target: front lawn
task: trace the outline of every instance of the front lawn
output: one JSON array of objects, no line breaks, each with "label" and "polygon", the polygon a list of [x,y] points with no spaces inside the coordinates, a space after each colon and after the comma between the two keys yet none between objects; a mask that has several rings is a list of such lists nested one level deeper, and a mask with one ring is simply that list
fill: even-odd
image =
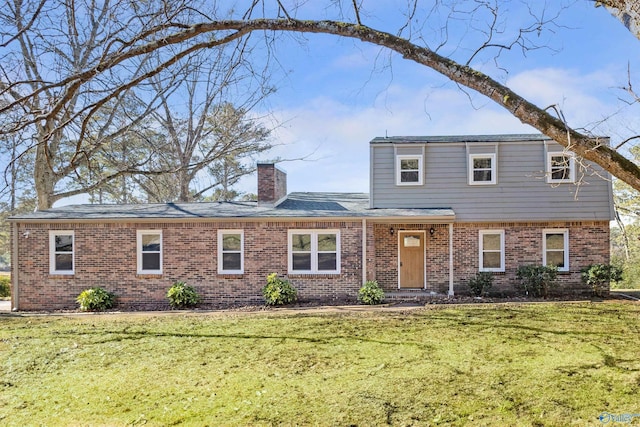
[{"label": "front lawn", "polygon": [[640,303],[551,303],[524,305],[441,306],[406,312],[366,312],[282,314],[275,312],[192,314],[151,314],[0,317],[0,425],[270,425],[274,424],[323,425],[600,425],[599,414],[640,414],[640,363],[638,341],[640,334]]}]

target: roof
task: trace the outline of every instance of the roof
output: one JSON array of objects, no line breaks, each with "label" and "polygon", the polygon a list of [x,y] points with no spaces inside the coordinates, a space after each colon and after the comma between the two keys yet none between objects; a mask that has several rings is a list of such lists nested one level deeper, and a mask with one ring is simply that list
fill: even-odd
[{"label": "roof", "polygon": [[365,193],[290,193],[283,202],[274,207],[260,206],[255,201],[146,204],[88,204],[63,206],[14,216],[8,219],[13,222],[29,222],[33,223],[87,221],[91,222],[133,220],[206,220],[257,219],[344,218],[380,220],[409,217],[416,221],[421,219],[435,221],[452,221],[456,215],[451,208],[416,209],[408,208],[369,209],[369,196]]},{"label": "roof", "polygon": [[500,134],[496,135],[457,135],[435,136],[403,136],[377,137],[370,141],[370,144],[381,144],[385,143],[406,144],[444,143],[479,143],[514,142],[539,141],[550,141],[552,139],[545,135],[541,134]]}]

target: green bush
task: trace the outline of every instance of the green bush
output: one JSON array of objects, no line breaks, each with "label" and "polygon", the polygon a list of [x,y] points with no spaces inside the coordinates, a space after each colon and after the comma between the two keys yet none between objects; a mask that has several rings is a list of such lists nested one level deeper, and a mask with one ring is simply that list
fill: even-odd
[{"label": "green bush", "polygon": [[547,297],[552,289],[556,287],[557,267],[553,266],[529,265],[531,266],[520,266],[517,270],[516,276],[519,281],[519,286],[526,295],[536,297]]},{"label": "green bush", "polygon": [[184,282],[178,281],[173,284],[168,290],[166,295],[172,308],[188,308],[193,307],[199,303],[201,299],[196,290]]},{"label": "green bush", "polygon": [[79,305],[80,310],[85,311],[103,311],[112,308],[115,304],[115,295],[101,287],[96,287],[88,289],[81,292],[76,301]]},{"label": "green bush", "polygon": [[616,266],[608,264],[593,264],[581,270],[582,282],[591,288],[595,296],[603,297],[609,289],[610,282],[617,282],[622,280],[623,270]]},{"label": "green bush", "polygon": [[493,274],[490,272],[478,272],[476,275],[468,279],[468,286],[473,296],[480,297],[486,295],[493,284]]},{"label": "green bush", "polygon": [[266,305],[282,305],[294,302],[297,298],[297,290],[293,287],[289,281],[278,277],[277,273],[272,273],[267,276],[267,284],[262,289],[262,293],[265,299]]},{"label": "green bush", "polygon": [[374,305],[382,303],[385,297],[385,294],[383,290],[380,286],[377,281],[373,280],[374,281],[368,281],[364,283],[358,292],[358,302],[369,305]]},{"label": "green bush", "polygon": [[10,276],[7,276],[3,275],[1,276],[0,277],[0,298],[5,297],[9,297],[11,294],[11,280]]}]

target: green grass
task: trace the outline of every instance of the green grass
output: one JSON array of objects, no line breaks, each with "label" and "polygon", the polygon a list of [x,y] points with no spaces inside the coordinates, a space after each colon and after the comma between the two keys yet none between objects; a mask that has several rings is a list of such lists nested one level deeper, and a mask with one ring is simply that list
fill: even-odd
[{"label": "green grass", "polygon": [[528,426],[601,425],[597,418],[600,413],[640,413],[640,362],[638,344],[640,333],[640,305],[629,303],[572,304],[553,303],[522,305],[440,306],[424,310],[397,312],[374,310],[366,312],[281,314],[277,312],[193,314],[156,314],[0,317],[0,425],[35,425],[275,425],[516,425]]}]

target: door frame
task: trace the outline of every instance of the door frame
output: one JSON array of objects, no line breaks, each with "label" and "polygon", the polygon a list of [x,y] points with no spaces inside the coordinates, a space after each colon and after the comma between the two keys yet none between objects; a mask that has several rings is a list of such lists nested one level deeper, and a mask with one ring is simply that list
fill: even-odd
[{"label": "door frame", "polygon": [[[398,253],[397,258],[397,286],[398,290],[407,289],[427,289],[426,261],[426,230],[399,230],[397,233],[398,237],[397,244],[397,249]],[[423,252],[422,256],[423,264],[423,286],[420,288],[401,288],[401,273],[400,269],[401,257],[401,239],[403,234],[415,234],[418,233],[422,234],[423,244]]]}]

